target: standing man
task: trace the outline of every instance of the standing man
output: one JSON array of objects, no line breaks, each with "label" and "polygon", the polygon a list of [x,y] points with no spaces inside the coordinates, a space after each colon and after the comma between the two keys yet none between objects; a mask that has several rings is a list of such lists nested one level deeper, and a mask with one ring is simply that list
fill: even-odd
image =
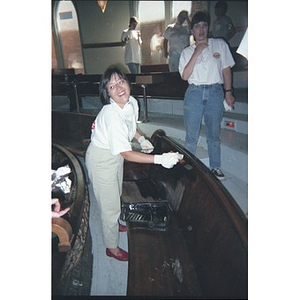
[{"label": "standing man", "polygon": [[201,127],[202,117],[204,119],[208,149],[210,167],[214,175],[220,180],[224,179],[224,175],[220,168],[221,164],[220,141],[220,127],[224,110],[223,103],[224,99],[230,107],[233,107],[235,100],[232,91],[232,80],[231,67],[235,64],[227,43],[222,39],[208,38],[209,27],[210,23],[210,16],[204,12],[197,12],[193,17],[191,23],[191,31],[194,37],[195,43],[183,50],[180,58],[179,71],[183,80],[187,80],[189,84],[184,97],[184,121],[186,133],[185,144],[185,148],[193,154],[195,154]]},{"label": "standing man", "polygon": [[[190,21],[188,17],[188,12],[184,10],[178,14],[176,23],[168,25],[163,35],[164,39],[164,48],[165,58],[169,58],[169,72],[178,72],[178,67],[179,63],[180,55],[184,48],[190,44]],[[183,24],[186,19],[188,26],[183,26]],[[167,50],[169,45],[169,51]]]},{"label": "standing man", "polygon": [[142,43],[141,35],[140,31],[136,29],[138,24],[138,19],[134,16],[130,18],[129,27],[122,32],[121,39],[121,45],[126,47],[125,48],[125,62],[127,65],[131,73],[134,74],[139,73],[140,71],[141,58],[140,47]]}]

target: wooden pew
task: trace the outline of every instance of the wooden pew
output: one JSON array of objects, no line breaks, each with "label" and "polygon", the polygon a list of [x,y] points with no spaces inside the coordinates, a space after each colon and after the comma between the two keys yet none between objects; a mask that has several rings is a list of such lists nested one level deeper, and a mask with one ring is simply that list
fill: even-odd
[{"label": "wooden pew", "polygon": [[152,230],[137,229],[128,221],[129,268],[128,277],[128,296],[143,296],[197,298],[209,299],[213,298],[226,299],[246,299],[248,290],[247,285],[247,220],[231,196],[218,180],[214,178],[206,166],[174,142],[169,143],[170,139],[165,137],[158,143],[152,140],[155,147],[155,153],[160,153],[168,151],[178,151],[184,154],[185,161],[169,170],[157,165],[142,165],[125,162],[124,184],[123,189],[122,202],[146,202],[167,200],[173,209],[168,230],[164,232]]},{"label": "wooden pew", "polygon": [[[197,273],[190,255],[179,225],[174,212],[171,212],[170,218],[170,222],[166,231],[160,231],[153,229],[136,229],[133,224],[127,221],[127,226],[129,253],[129,262],[128,275],[127,296],[132,297],[148,296],[155,297],[197,297],[202,295],[201,287],[198,282]],[[123,189],[122,202],[130,201],[130,203],[141,202],[145,201],[144,197],[137,191],[133,200],[132,191],[137,189],[133,180],[126,174]],[[131,170],[135,168],[133,164],[127,163]],[[154,198],[147,196],[147,201],[154,201]],[[130,193],[130,200],[128,196]]]},{"label": "wooden pew", "polygon": [[90,142],[91,128],[92,124],[96,116],[82,113],[52,111],[52,141],[59,144],[63,146],[73,153],[80,156],[85,157],[85,152]]},{"label": "wooden pew", "polygon": [[75,69],[73,68],[65,68],[61,69],[52,69],[52,75],[75,75]]},{"label": "wooden pew", "polygon": [[[178,72],[170,73],[161,73],[131,74],[127,75],[131,83],[131,94],[136,98],[142,98],[143,100],[140,110],[142,118],[138,118],[144,122],[148,122],[148,109],[147,100],[153,98],[164,99],[183,100],[185,92],[188,86],[187,82],[182,80]],[[73,75],[61,74],[52,76],[52,96],[61,95],[67,96],[69,100],[69,112],[84,112],[83,105],[83,97],[88,96],[95,96],[99,97],[99,102],[101,101],[99,95],[99,86],[101,78],[101,75],[97,74],[93,75],[85,75],[81,74]],[[63,128],[63,131],[65,126],[70,126],[66,124]]]},{"label": "wooden pew", "polygon": [[67,73],[65,74],[58,74],[54,73],[53,75],[52,73],[52,97],[55,96],[67,96],[69,101],[69,111],[79,111],[78,95],[77,88],[75,82],[76,75]]},{"label": "wooden pew", "polygon": [[[136,75],[134,74],[126,74],[132,84],[132,95],[137,96],[143,96],[143,90],[142,85],[147,84],[147,97],[154,98],[183,99],[185,91],[188,85],[187,82],[182,80],[178,72],[171,73],[154,72],[150,73],[145,73]],[[68,94],[68,89],[71,86],[76,89],[77,95],[79,98],[86,95],[99,95],[99,85],[101,78],[101,74],[89,75],[80,74],[76,75],[61,75],[52,75],[52,94],[57,95],[62,94],[60,93]],[[151,82],[137,80],[137,77],[142,78],[146,78],[151,77]]]},{"label": "wooden pew", "polygon": [[[144,97],[143,83],[138,83],[136,76],[140,75],[144,77],[151,76],[152,78],[150,83],[146,82],[147,86],[146,96],[148,99],[155,98],[164,99],[183,100],[185,92],[188,86],[188,82],[181,79],[179,72],[168,72],[168,64],[163,64],[159,65],[145,65],[141,66],[142,74],[126,74],[132,84],[132,95],[139,98]],[[52,70],[52,79],[53,83],[52,88],[53,94],[65,94],[70,97],[71,105],[71,111],[79,111],[82,106],[81,97],[88,95],[99,95],[99,83],[101,78],[101,74],[87,74],[89,75],[79,74],[76,75],[74,69],[61,69],[59,70]],[[237,47],[232,47],[231,52],[236,63],[232,71],[240,71],[247,70],[248,63],[246,59],[236,52]],[[158,80],[155,78],[161,78]]]},{"label": "wooden pew", "polygon": [[[52,198],[58,198],[62,209],[70,206],[70,210],[63,216],[59,218],[52,218],[52,233],[52,248],[51,255],[52,271],[52,295],[79,295],[84,291],[85,295],[89,295],[91,283],[92,261],[91,245],[89,229],[89,210],[90,206],[88,188],[83,167],[79,159],[76,157],[65,148],[60,145],[53,143],[51,154],[51,169],[56,170],[60,167],[68,165],[72,171],[68,176],[72,183],[70,189],[70,193],[65,194],[58,189],[51,190]],[[83,284],[74,291],[74,287],[73,282],[79,281]]]}]

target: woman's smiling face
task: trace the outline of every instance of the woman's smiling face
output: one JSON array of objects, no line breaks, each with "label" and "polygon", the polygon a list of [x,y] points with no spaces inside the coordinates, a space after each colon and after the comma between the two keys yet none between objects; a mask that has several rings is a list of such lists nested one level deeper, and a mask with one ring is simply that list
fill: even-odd
[{"label": "woman's smiling face", "polygon": [[130,87],[127,81],[119,76],[118,74],[114,73],[111,77],[109,82],[107,83],[106,88],[109,96],[110,96],[122,109],[127,102],[128,102],[130,95]]}]

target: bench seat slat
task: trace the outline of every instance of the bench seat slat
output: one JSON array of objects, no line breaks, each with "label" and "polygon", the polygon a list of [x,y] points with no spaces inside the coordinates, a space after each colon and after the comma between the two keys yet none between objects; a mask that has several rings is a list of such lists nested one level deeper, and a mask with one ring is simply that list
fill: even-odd
[{"label": "bench seat slat", "polygon": [[134,229],[131,224],[127,221],[128,230],[129,252],[129,266],[127,296],[174,296],[178,297],[189,296],[201,296],[201,292],[195,270],[188,251],[187,246],[183,238],[182,233],[172,212],[169,226],[167,231],[163,231],[142,229]]}]

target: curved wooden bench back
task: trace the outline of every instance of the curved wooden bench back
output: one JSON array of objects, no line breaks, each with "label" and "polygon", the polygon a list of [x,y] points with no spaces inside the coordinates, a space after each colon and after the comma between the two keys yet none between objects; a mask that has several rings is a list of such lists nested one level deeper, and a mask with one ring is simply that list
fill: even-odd
[{"label": "curved wooden bench back", "polygon": [[[129,224],[128,234],[129,242],[129,255],[128,296],[164,296],[222,298],[236,298],[240,299],[247,298],[248,288],[247,243],[247,220],[232,197],[220,182],[214,177],[209,169],[196,158],[170,139],[163,135],[151,140],[155,146],[154,153],[161,153],[171,151],[183,153],[185,161],[171,169],[166,169],[157,165],[139,165],[125,164],[124,197],[134,202],[156,200],[168,200],[173,210],[168,232],[134,230]],[[175,270],[176,262],[179,267]]]}]

